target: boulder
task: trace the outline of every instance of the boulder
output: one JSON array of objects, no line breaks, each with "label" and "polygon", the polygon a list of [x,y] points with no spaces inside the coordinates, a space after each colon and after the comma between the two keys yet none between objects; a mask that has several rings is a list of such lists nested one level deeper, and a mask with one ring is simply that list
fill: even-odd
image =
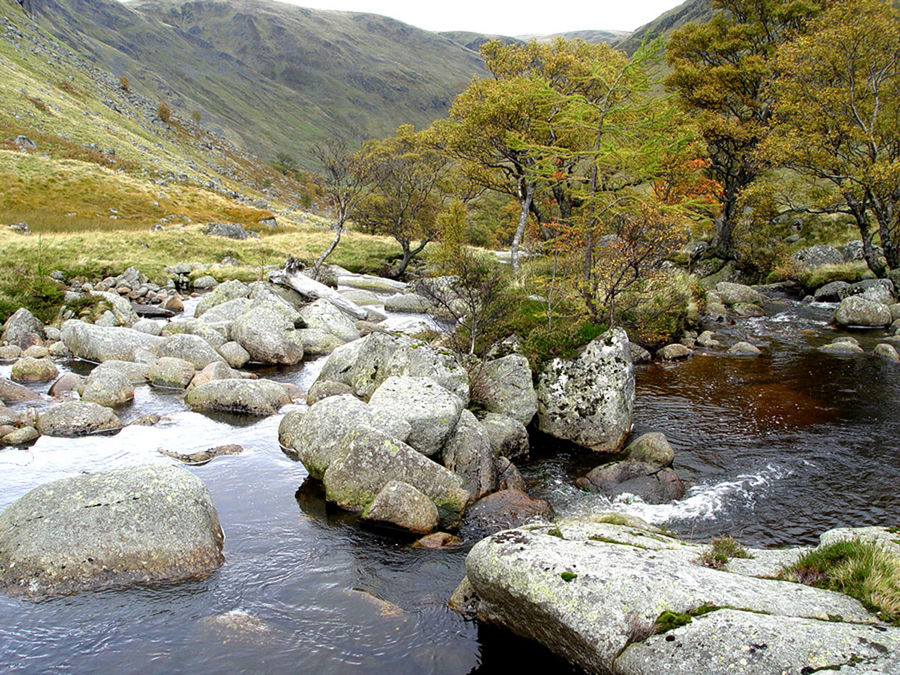
[{"label": "boulder", "polygon": [[716,333],[707,329],[699,335],[696,340],[696,344],[702,347],[709,348],[717,348],[722,346],[722,343],[716,339]]},{"label": "boulder", "polygon": [[194,375],[188,386],[188,390],[192,389],[208,382],[224,379],[237,379],[242,377],[240,372],[232,368],[222,361],[219,361],[208,365]]},{"label": "boulder", "polygon": [[526,492],[526,486],[525,482],[517,468],[508,458],[500,456],[496,460],[497,482],[497,490],[517,490],[521,492]]},{"label": "boulder", "polygon": [[215,349],[226,343],[226,339],[222,332],[212,327],[209,322],[215,317],[211,316],[220,308],[216,307],[209,311],[205,316],[209,318],[201,319],[191,318],[170,323],[165,326],[164,334],[167,336],[186,335],[202,338],[208,345]]},{"label": "boulder", "polygon": [[99,363],[111,360],[136,361],[136,352],[145,350],[154,353],[164,339],[127,328],[115,327],[105,327],[88,324],[78,320],[69,320],[64,323],[62,329],[62,340],[71,353],[78,358]]},{"label": "boulder", "polygon": [[207,341],[197,335],[187,334],[178,334],[164,339],[156,352],[159,357],[170,357],[180,359],[191,363],[196,369],[200,370],[213,363],[226,363],[223,359]]},{"label": "boulder", "polygon": [[[208,326],[212,324],[231,323],[253,307],[255,302],[246,297],[239,297],[234,299],[226,301],[211,307],[203,313],[201,320]],[[172,326],[188,322],[173,322]],[[239,292],[236,288],[234,292]]]},{"label": "boulder", "polygon": [[21,385],[13,382],[4,378],[0,378],[0,400],[5,404],[13,404],[25,402],[34,402],[42,400],[40,395]]},{"label": "boulder", "polygon": [[213,222],[207,225],[206,230],[207,235],[239,240],[245,240],[249,238],[260,238],[259,234],[245,229],[242,225],[235,223]]},{"label": "boulder", "polygon": [[430,456],[439,453],[455,428],[465,404],[461,399],[432,380],[426,377],[391,376],[371,395],[370,404],[373,410],[393,418],[405,420],[410,426],[410,432],[406,442],[421,453]]},{"label": "boulder", "polygon": [[316,403],[329,397],[345,395],[352,395],[352,390],[348,385],[338,382],[332,382],[326,381],[324,382],[317,382],[312,385],[307,393],[306,401],[308,406],[312,406]]},{"label": "boulder", "polygon": [[19,421],[19,414],[15,411],[0,404],[0,425],[6,426],[9,425],[13,425]]},{"label": "boulder", "polygon": [[469,399],[468,375],[456,360],[452,353],[441,350],[407,336],[376,332],[338,348],[331,354],[322,369],[318,381],[333,381],[348,384],[357,396],[368,399],[389,376],[402,375],[414,377],[428,377],[458,396],[467,404]]},{"label": "boulder", "polygon": [[468,493],[459,477],[406,444],[370,427],[360,426],[343,437],[338,455],[325,472],[323,481],[328,500],[349,511],[362,512],[368,507],[386,484],[393,480],[406,482],[427,496],[437,507],[442,527],[449,528],[457,524],[468,501]]},{"label": "boulder", "polygon": [[201,578],[216,570],[224,560],[221,552],[224,538],[210,495],[201,481],[186,470],[171,466],[145,465],[62,479],[35,488],[10,506],[0,514],[0,587],[10,594],[33,596],[61,594],[141,583],[175,582]]},{"label": "boulder", "polygon": [[335,336],[342,342],[349,342],[360,338],[360,334],[353,320],[326,299],[319,299],[301,309],[299,313],[307,328],[320,330]]},{"label": "boulder", "polygon": [[864,353],[864,350],[857,344],[844,341],[836,341],[832,343],[818,347],[819,351],[826,353],[838,355],[851,355]]},{"label": "boulder", "polygon": [[48,349],[50,357],[57,359],[67,359],[71,357],[71,354],[68,349],[62,341],[56,341],[49,345]]},{"label": "boulder", "polygon": [[213,289],[218,285],[218,281],[210,275],[203,275],[193,280],[192,285],[193,288],[198,291],[207,291]]},{"label": "boulder", "polygon": [[900,363],[900,356],[894,346],[886,343],[880,343],[874,349],[874,355],[895,363]]},{"label": "boulder", "polygon": [[186,394],[185,403],[195,411],[210,412],[226,412],[261,416],[274,415],[284,406],[291,402],[283,386],[269,380],[225,379],[209,382],[197,387]]},{"label": "boulder", "polygon": [[496,492],[481,499],[467,509],[461,527],[461,535],[467,539],[477,539],[507,529],[521,526],[531,521],[552,519],[554,513],[550,504],[545,500],[531,497],[524,492],[512,489]]},{"label": "boulder", "polygon": [[220,284],[212,291],[203,297],[198,303],[195,309],[194,315],[199,318],[211,308],[229,301],[241,298],[248,298],[250,293],[250,289],[248,285],[238,280],[231,280]]},{"label": "boulder", "polygon": [[95,369],[84,381],[80,390],[81,400],[95,403],[108,408],[115,408],[126,404],[134,399],[134,387],[128,377],[118,371],[111,369]]},{"label": "boulder", "polygon": [[674,460],[675,453],[664,434],[659,432],[650,432],[640,436],[629,443],[623,453],[627,458],[659,466],[671,466]]},{"label": "boulder", "polygon": [[765,311],[762,307],[756,304],[744,303],[738,303],[733,305],[732,310],[737,316],[744,318],[762,317],[766,316]]},{"label": "boulder", "polygon": [[478,371],[476,391],[473,395],[478,403],[482,404],[487,411],[512,417],[527,426],[537,412],[537,395],[533,386],[532,373],[528,360],[522,355],[512,354],[502,358],[486,362]]},{"label": "boulder", "polygon": [[122,428],[121,422],[111,409],[92,402],[82,401],[70,401],[53,407],[39,415],[37,422],[37,429],[44,436],[71,437],[86,436],[100,433],[116,432]]},{"label": "boulder", "polygon": [[373,522],[387,524],[418,534],[427,534],[438,528],[440,521],[437,507],[426,495],[407,483],[400,481],[389,481],[378,493],[369,506],[363,511],[362,519]]},{"label": "boulder", "polygon": [[820,244],[797,251],[791,256],[792,261],[802,268],[813,269],[827,265],[839,265],[845,262],[843,254],[837,249],[829,245],[824,245]]},{"label": "boulder", "polygon": [[297,329],[296,335],[302,345],[305,356],[320,356],[329,354],[346,342],[335,335],[324,330],[318,329],[308,328],[306,329]]},{"label": "boulder", "polygon": [[251,358],[249,352],[236,342],[230,341],[218,348],[218,352],[232,368],[241,368],[249,362]]},{"label": "boulder", "polygon": [[360,427],[370,427],[402,442],[410,435],[411,426],[400,417],[384,414],[351,395],[345,394],[326,398],[314,404],[307,411],[290,411],[279,424],[279,442],[284,452],[302,462],[311,476],[321,479],[332,462],[344,451],[344,436]]},{"label": "boulder", "polygon": [[101,298],[111,306],[111,311],[117,323],[114,325],[129,327],[137,322],[139,318],[130,301],[116,293],[99,291],[91,291],[92,296]]},{"label": "boulder", "polygon": [[23,351],[18,345],[5,345],[0,347],[0,362],[7,362],[14,361],[22,356]]},{"label": "boulder", "polygon": [[4,324],[1,339],[11,345],[15,345],[24,350],[33,345],[40,345],[45,337],[43,324],[27,308],[20,308],[9,317]]},{"label": "boulder", "polygon": [[149,373],[150,365],[143,363],[138,363],[126,361],[110,360],[102,363],[95,367],[91,374],[97,374],[109,371],[114,371],[122,374],[134,385],[144,384],[149,382]]},{"label": "boulder", "polygon": [[12,367],[10,377],[14,382],[27,383],[48,382],[57,378],[59,373],[57,368],[51,359],[47,358],[41,358],[23,357],[16,361]]},{"label": "boulder", "polygon": [[272,302],[267,302],[246,312],[232,324],[230,333],[233,340],[239,344],[250,354],[251,360],[269,364],[292,365],[300,362],[304,355],[302,345],[294,333],[294,323],[289,312]]},{"label": "boulder", "polygon": [[193,364],[183,359],[172,357],[162,357],[151,366],[148,372],[150,383],[156,388],[182,390],[186,389],[194,377],[196,370]]},{"label": "boulder", "polygon": [[434,310],[434,306],[431,301],[426,298],[419,295],[406,293],[397,293],[386,298],[384,302],[385,310],[398,313],[427,313]]},{"label": "boulder", "polygon": [[497,489],[497,453],[492,446],[490,437],[483,426],[469,410],[463,410],[453,434],[444,446],[442,458],[444,466],[461,477],[469,493],[471,501],[475,501]]},{"label": "boulder", "polygon": [[615,452],[620,448],[631,429],[634,394],[634,370],[631,362],[627,336],[622,329],[614,329],[592,340],[577,359],[553,359],[541,372],[537,389],[538,403],[538,428],[546,434],[598,452]]},{"label": "boulder", "polygon": [[[476,597],[478,619],[502,626],[519,635],[537,641],[587,672],[633,674],[673,670],[680,673],[717,672],[804,672],[803,668],[853,661],[853,653],[871,655],[888,665],[900,646],[900,628],[875,627],[876,620],[857,601],[837,593],[783,581],[711,569],[695,562],[704,548],[667,537],[652,528],[589,522],[584,520],[500,532],[475,544],[466,560],[466,576]],[[717,614],[719,618],[685,647],[677,646]],[[847,647],[839,660],[820,660],[838,645]],[[856,635],[848,641],[826,632],[837,626]],[[760,633],[760,618],[779,628]],[[667,626],[663,619],[681,616],[681,621]],[[779,656],[767,662],[769,651]],[[812,625],[823,633],[805,630]],[[790,652],[788,661],[779,657]]]},{"label": "boulder", "polygon": [[841,300],[853,296],[864,296],[873,301],[888,305],[895,303],[894,297],[895,289],[892,279],[867,279],[851,284],[840,291],[839,294]]},{"label": "boulder", "polygon": [[156,320],[144,318],[145,319],[139,319],[131,328],[134,330],[156,336],[160,336],[165,325],[163,322]]},{"label": "boulder", "polygon": [[639,345],[631,342],[629,342],[629,347],[631,358],[633,364],[642,364],[649,363],[652,359],[651,353]]},{"label": "boulder", "polygon": [[731,346],[727,351],[728,354],[739,356],[761,356],[762,354],[761,350],[751,343],[740,341]]},{"label": "boulder", "polygon": [[722,303],[728,306],[732,306],[740,303],[761,305],[765,301],[765,297],[760,293],[754,289],[748,286],[740,284],[728,282],[721,282],[715,285],[715,291]]},{"label": "boulder", "polygon": [[598,490],[611,499],[623,494],[635,495],[648,504],[662,504],[679,499],[684,496],[685,488],[677,474],[670,468],[656,464],[630,459],[596,467],[584,477],[575,482],[581,489]]},{"label": "boulder", "polygon": [[340,291],[341,295],[358,306],[377,305],[383,304],[383,300],[377,295],[370,291],[359,289],[351,289],[353,288]]},{"label": "boulder", "polygon": [[74,373],[68,372],[60,376],[49,389],[48,394],[55,398],[63,397],[71,394],[82,387],[81,385],[85,378]]},{"label": "boulder", "polygon": [[867,298],[861,295],[853,295],[842,300],[834,316],[834,321],[840,326],[883,327],[888,325],[892,322],[890,308],[884,304]]},{"label": "boulder", "polygon": [[30,426],[24,426],[2,436],[2,444],[10,446],[19,446],[34,442],[40,437],[40,433],[34,428]]},{"label": "boulder", "polygon": [[660,348],[656,353],[657,358],[666,361],[670,361],[681,360],[690,357],[693,353],[691,349],[679,343],[673,343]]},{"label": "boulder", "polygon": [[38,359],[47,358],[51,356],[48,348],[43,346],[33,345],[23,351],[21,355],[23,357],[28,357]]},{"label": "boulder", "polygon": [[522,423],[512,418],[494,413],[487,413],[481,421],[483,427],[487,434],[492,447],[497,456],[505,457],[513,461],[526,460],[530,457],[530,444],[528,432]]},{"label": "boulder", "polygon": [[835,281],[824,285],[814,291],[814,299],[819,302],[838,302],[842,299],[841,294],[846,292],[846,289],[850,289],[850,284],[844,281]]}]

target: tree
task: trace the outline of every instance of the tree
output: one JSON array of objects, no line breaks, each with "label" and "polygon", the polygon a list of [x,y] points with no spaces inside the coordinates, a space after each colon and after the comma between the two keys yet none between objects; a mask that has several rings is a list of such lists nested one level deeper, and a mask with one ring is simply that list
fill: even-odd
[{"label": "tree", "polygon": [[[819,184],[831,185],[838,201],[826,199],[824,204],[807,206],[805,210],[841,212],[853,215],[862,238],[865,260],[876,275],[885,276],[887,268],[900,269],[900,17],[890,3],[883,0],[846,0],[835,4],[811,25],[810,33],[780,48],[777,60],[778,77],[775,83],[774,130],[765,147],[770,157]],[[885,260],[875,254],[873,224],[879,236]]]},{"label": "tree", "polygon": [[820,11],[825,0],[713,0],[712,5],[717,10],[709,22],[702,24],[689,24],[671,34],[667,48],[667,60],[673,71],[667,79],[667,85],[678,93],[685,110],[692,114],[699,124],[710,162],[706,172],[722,187],[719,196],[721,211],[716,221],[716,248],[719,255],[731,259],[735,254],[734,229],[740,214],[737,206],[740,193],[755,180],[763,168],[757,149],[766,134],[772,111],[772,100],[766,88],[772,77],[773,59],[778,46],[802,32],[810,19]]},{"label": "tree", "polygon": [[[361,202],[372,190],[370,169],[365,157],[359,152],[351,152],[348,148],[346,140],[339,138],[331,138],[325,142],[313,147],[312,152],[322,167],[325,194],[334,213],[333,229],[334,236],[330,244],[316,260],[314,268],[314,278],[317,278],[322,265],[339,244],[345,226]],[[279,153],[278,157],[282,160],[287,159],[280,156],[285,153]]]},{"label": "tree", "polygon": [[359,153],[368,169],[372,184],[371,191],[360,203],[357,220],[372,231],[390,235],[400,244],[402,252],[401,260],[393,273],[397,278],[404,274],[411,260],[437,237],[437,219],[449,189],[443,189],[442,183],[449,173],[450,161],[435,149],[422,132],[416,132],[410,124],[399,127],[395,136],[379,141],[368,141]]}]

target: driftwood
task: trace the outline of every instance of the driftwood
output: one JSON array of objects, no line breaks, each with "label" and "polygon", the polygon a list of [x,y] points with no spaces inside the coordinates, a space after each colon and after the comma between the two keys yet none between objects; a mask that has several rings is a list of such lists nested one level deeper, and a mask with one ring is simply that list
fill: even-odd
[{"label": "driftwood", "polygon": [[286,270],[282,270],[271,274],[269,278],[270,282],[289,287],[301,295],[311,300],[326,299],[347,315],[357,320],[366,320],[367,312],[356,304],[350,301],[333,289],[299,272],[294,272]]}]

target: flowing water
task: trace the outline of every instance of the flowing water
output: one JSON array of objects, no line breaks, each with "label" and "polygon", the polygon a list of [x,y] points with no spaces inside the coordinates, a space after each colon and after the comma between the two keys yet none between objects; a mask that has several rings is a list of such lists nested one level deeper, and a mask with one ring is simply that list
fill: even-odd
[{"label": "flowing water", "polygon": [[[488,673],[523,665],[566,673],[569,669],[539,647],[460,619],[446,607],[447,598],[462,576],[467,546],[436,551],[411,548],[409,542],[360,525],[355,519],[327,507],[302,465],[285,457],[277,443],[278,416],[260,420],[186,412],[179,397],[140,386],[134,404],[120,413],[124,421],[155,412],[165,419],[154,427],[129,426],[115,436],[68,439],[41,438],[32,448],[0,450],[0,510],[40,483],[80,473],[149,462],[172,462],[158,448],[189,452],[229,443],[242,444],[244,452],[189,469],[208,485],[226,534],[224,566],[203,582],[75,595],[34,602],[0,596],[0,670],[141,673],[295,672]],[[571,483],[597,460],[541,439],[536,445],[536,458],[522,469],[533,493],[551,500],[561,516],[612,509],[633,513],[687,537],[701,539],[727,532],[754,546],[809,544],[826,528],[844,525],[896,525],[900,506],[900,367],[870,356],[833,357],[814,349],[836,336],[825,324],[833,308],[782,301],[769,305],[769,317],[720,328],[726,342],[747,338],[766,347],[765,358],[739,358],[699,353],[687,362],[639,366],[634,431],[664,431],[676,450],[676,470],[694,484],[682,501],[657,507],[626,499],[615,502],[574,489]],[[324,362],[321,358],[297,368],[264,371],[260,374],[307,389]],[[242,629],[223,633],[208,618],[228,613],[237,618],[251,616]],[[856,335],[869,353],[879,335]],[[69,364],[84,373],[86,364]]]}]

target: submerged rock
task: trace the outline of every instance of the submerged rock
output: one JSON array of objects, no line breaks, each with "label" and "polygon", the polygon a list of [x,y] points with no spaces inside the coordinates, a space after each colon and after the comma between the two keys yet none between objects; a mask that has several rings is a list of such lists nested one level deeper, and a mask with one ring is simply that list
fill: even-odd
[{"label": "submerged rock", "polygon": [[665,361],[672,361],[684,359],[690,357],[692,354],[692,350],[684,345],[677,343],[673,343],[660,348],[656,353],[657,357]]},{"label": "submerged rock", "polygon": [[501,530],[517,527],[536,519],[546,520],[552,518],[554,514],[552,507],[546,500],[533,498],[520,490],[509,489],[496,492],[481,499],[467,509],[461,527],[461,535],[468,539],[475,539],[492,534]]},{"label": "submerged rock", "polygon": [[740,341],[731,346],[727,351],[728,354],[739,356],[761,356],[762,354],[761,350],[754,345],[748,342]]},{"label": "submerged rock", "polygon": [[208,575],[222,564],[223,533],[208,491],[200,480],[185,470],[169,466],[145,465],[58,480],[35,488],[0,514],[0,586],[8,593],[34,596],[69,593],[137,583],[186,581]]},{"label": "submerged rock", "polygon": [[210,448],[206,450],[189,453],[180,453],[164,449],[159,449],[159,453],[189,465],[199,465],[206,464],[214,458],[219,456],[234,455],[239,454],[243,452],[243,447],[239,445],[231,444]]},{"label": "submerged rock", "polygon": [[538,428],[548,435],[568,441],[597,452],[617,452],[631,428],[634,397],[634,370],[631,362],[627,336],[622,329],[614,329],[592,341],[577,359],[554,359],[541,372],[537,389],[538,403]]},{"label": "submerged rock", "polygon": [[894,346],[885,343],[881,343],[874,348],[874,354],[879,357],[895,363],[900,363],[900,356]]},{"label": "submerged rock", "polygon": [[668,467],[653,463],[630,459],[596,467],[584,477],[576,481],[576,485],[584,489],[597,489],[610,499],[625,494],[631,494],[650,504],[662,504],[679,499],[684,496],[685,488],[675,471]]}]

